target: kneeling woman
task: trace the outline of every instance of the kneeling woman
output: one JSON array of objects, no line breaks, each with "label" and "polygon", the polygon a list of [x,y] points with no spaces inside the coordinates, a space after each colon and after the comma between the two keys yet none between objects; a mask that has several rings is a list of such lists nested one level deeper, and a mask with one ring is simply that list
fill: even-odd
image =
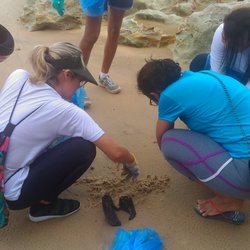
[{"label": "kneeling woman", "polygon": [[[146,63],[138,73],[137,80],[139,90],[150,99],[150,103],[158,104],[158,119],[156,127],[156,135],[159,146],[166,159],[177,171],[191,179],[205,185],[215,193],[214,198],[198,200],[194,211],[206,218],[219,219],[232,223],[239,224],[244,223],[244,214],[239,211],[243,206],[244,200],[250,198],[250,173],[248,164],[250,155],[250,91],[233,78],[210,71],[196,72],[186,71],[182,74],[180,66],[171,59],[157,60],[152,59]],[[174,129],[175,122],[179,117],[190,129]]]},{"label": "kneeling woman", "polygon": [[[90,166],[96,155],[96,146],[104,152],[111,160],[124,164],[124,169],[131,175],[138,176],[138,169],[133,155],[125,148],[116,144],[96,123],[87,113],[68,101],[83,82],[97,83],[83,63],[82,54],[79,48],[69,43],[61,42],[48,47],[44,46],[35,46],[31,56],[31,62],[34,72],[34,76],[30,76],[28,72],[20,69],[13,72],[6,81],[0,93],[0,131],[4,130],[9,123],[16,125],[10,138],[10,142],[4,170],[5,188],[5,197],[10,209],[17,210],[30,207],[29,218],[36,222],[56,217],[60,217],[72,214],[79,209],[80,203],[75,200],[59,199],[58,195],[74,183]],[[52,142],[63,137],[69,138],[51,147]],[[7,128],[14,129],[11,124]]]}]

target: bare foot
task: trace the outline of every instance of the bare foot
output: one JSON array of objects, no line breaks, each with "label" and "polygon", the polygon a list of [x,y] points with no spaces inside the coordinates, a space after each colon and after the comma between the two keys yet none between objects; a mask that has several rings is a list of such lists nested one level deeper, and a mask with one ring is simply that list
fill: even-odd
[{"label": "bare foot", "polygon": [[239,199],[225,197],[220,195],[216,195],[214,198],[202,200],[197,200],[197,207],[202,214],[202,216],[210,216],[220,214],[229,211],[237,211],[242,209],[244,204],[244,201]]}]

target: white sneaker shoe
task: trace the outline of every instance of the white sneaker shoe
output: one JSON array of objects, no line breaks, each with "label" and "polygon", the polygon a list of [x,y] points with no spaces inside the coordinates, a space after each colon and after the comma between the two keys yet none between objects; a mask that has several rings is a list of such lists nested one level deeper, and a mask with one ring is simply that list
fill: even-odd
[{"label": "white sneaker shoe", "polygon": [[106,77],[102,78],[101,79],[99,75],[99,85],[102,87],[106,88],[107,91],[113,94],[116,94],[120,92],[121,90],[121,88],[114,82],[113,82],[111,78],[107,75]]}]

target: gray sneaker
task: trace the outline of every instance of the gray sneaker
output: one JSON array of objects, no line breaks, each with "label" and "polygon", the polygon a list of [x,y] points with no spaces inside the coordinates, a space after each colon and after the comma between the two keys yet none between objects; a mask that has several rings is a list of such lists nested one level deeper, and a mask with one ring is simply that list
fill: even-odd
[{"label": "gray sneaker", "polygon": [[113,82],[111,78],[107,75],[107,76],[101,79],[99,75],[99,82],[100,86],[104,87],[109,92],[113,94],[116,94],[120,92],[121,90],[121,88],[114,82]]}]

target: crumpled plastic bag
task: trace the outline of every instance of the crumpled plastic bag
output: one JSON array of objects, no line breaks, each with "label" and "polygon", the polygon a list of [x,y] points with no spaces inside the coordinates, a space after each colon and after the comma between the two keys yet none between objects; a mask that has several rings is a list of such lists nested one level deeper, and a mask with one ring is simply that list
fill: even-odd
[{"label": "crumpled plastic bag", "polygon": [[162,250],[163,248],[163,244],[161,239],[158,233],[154,230],[150,228],[136,229],[129,230],[127,231],[120,227],[117,231],[112,245],[108,250]]},{"label": "crumpled plastic bag", "polygon": [[57,10],[57,11],[60,16],[63,16],[64,14],[64,0],[51,0],[52,7]]},{"label": "crumpled plastic bag", "polygon": [[84,87],[81,87],[77,89],[74,93],[72,97],[72,102],[76,105],[82,109],[84,109],[84,98],[86,94],[85,91]]},{"label": "crumpled plastic bag", "polygon": [[80,0],[80,4],[84,12],[87,16],[102,16],[104,14],[105,10],[105,0]]}]

